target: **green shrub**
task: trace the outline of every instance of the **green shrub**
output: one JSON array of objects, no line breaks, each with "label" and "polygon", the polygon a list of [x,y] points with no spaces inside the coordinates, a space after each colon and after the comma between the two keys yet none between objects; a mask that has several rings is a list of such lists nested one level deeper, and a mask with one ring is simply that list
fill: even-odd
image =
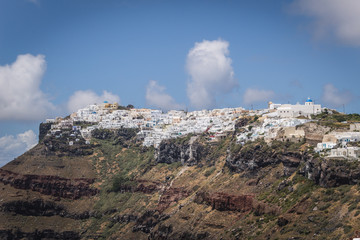
[{"label": "green shrub", "polygon": [[356,201],[355,203],[354,201],[348,208],[348,212],[350,212],[354,210],[355,208],[356,210],[357,205]]},{"label": "green shrub", "polygon": [[335,189],[326,189],[324,192],[324,194],[329,195],[333,195],[335,191],[333,190]]},{"label": "green shrub", "polygon": [[327,203],[325,204],[320,206],[319,209],[320,211],[324,211],[325,210],[331,206],[331,203]]},{"label": "green shrub", "polygon": [[211,167],[211,168],[205,171],[204,175],[205,177],[209,177],[216,169],[215,167]]},{"label": "green shrub", "polygon": [[121,176],[115,176],[112,183],[111,191],[116,192],[121,191],[119,190],[126,189],[131,190],[132,188],[136,186],[136,182],[132,181],[127,177]]},{"label": "green shrub", "polygon": [[308,235],[310,232],[309,228],[305,226],[298,226],[296,229],[296,231],[300,234],[304,235]]},{"label": "green shrub", "polygon": [[351,196],[346,196],[342,198],[340,202],[342,203],[340,204],[345,204],[345,203],[350,201],[351,200]]},{"label": "green shrub", "polygon": [[351,231],[352,227],[349,225],[344,225],[343,228],[344,229],[344,233],[348,233]]}]

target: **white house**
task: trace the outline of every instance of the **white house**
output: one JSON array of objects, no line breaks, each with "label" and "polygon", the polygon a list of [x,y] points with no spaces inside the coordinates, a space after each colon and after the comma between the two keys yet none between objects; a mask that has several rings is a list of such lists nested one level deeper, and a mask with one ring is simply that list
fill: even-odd
[{"label": "white house", "polygon": [[331,149],[336,146],[336,143],[332,142],[320,142],[322,143],[318,143],[316,149],[314,149],[318,152],[326,149]]},{"label": "white house", "polygon": [[356,142],[360,141],[360,133],[358,132],[332,132],[332,133],[324,135],[321,143],[318,143],[316,149],[314,149],[318,152],[327,149],[331,149],[337,145],[339,143],[343,144],[342,145],[342,146],[346,146],[348,142]]}]

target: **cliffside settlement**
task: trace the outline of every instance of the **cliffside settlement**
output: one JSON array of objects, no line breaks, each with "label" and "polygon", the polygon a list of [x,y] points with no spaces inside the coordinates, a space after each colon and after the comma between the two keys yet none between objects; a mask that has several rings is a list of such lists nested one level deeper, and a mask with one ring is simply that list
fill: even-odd
[{"label": "cliffside settlement", "polygon": [[[218,141],[228,132],[235,132],[236,124],[241,119],[253,118],[253,122],[248,127],[236,132],[237,143],[241,144],[261,138],[268,142],[276,139],[285,140],[302,140],[305,136],[305,131],[298,127],[310,121],[317,121],[311,118],[328,110],[315,103],[309,97],[304,104],[275,104],[269,101],[267,109],[257,110],[246,110],[242,107],[195,111],[190,112],[175,110],[165,112],[153,109],[140,109],[119,107],[118,103],[110,103],[106,101],[102,104],[92,104],[73,113],[67,118],[46,119],[46,123],[51,124],[51,128],[48,134],[61,138],[63,130],[70,130],[68,144],[72,146],[83,138],[89,144],[92,137],[92,132],[96,129],[112,129],[129,128],[138,129],[137,138],[145,146],[151,146],[158,147],[161,141],[190,134],[208,133],[208,141]],[[331,157],[353,158],[360,159],[360,148],[356,146],[349,146],[349,143],[360,142],[360,123],[352,123],[346,132],[330,131],[324,135],[322,141],[317,143],[317,147],[313,150],[324,156]]]}]

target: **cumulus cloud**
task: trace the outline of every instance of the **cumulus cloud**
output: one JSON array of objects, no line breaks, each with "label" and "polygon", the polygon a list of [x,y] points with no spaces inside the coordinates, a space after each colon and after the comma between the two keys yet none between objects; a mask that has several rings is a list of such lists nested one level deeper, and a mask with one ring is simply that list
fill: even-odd
[{"label": "cumulus cloud", "polygon": [[22,154],[33,147],[37,144],[37,139],[36,135],[32,130],[28,130],[15,136],[14,135],[10,135],[4,136],[0,138],[0,167]]},{"label": "cumulus cloud", "polygon": [[54,109],[53,104],[48,99],[46,95],[41,91],[40,86],[43,75],[46,69],[46,64],[45,57],[41,55],[34,56],[30,54],[23,55],[19,55],[14,63],[10,65],[0,66],[0,120],[39,120],[44,118],[50,110]]},{"label": "cumulus cloud", "polygon": [[68,111],[73,112],[74,112],[81,108],[85,107],[90,104],[99,104],[104,102],[105,101],[109,101],[107,102],[113,103],[115,102],[120,103],[120,98],[119,96],[107,91],[103,91],[103,92],[102,96],[97,94],[91,90],[87,90],[83,91],[84,90],[80,90],[78,91],[77,91],[70,97],[67,105]]},{"label": "cumulus cloud", "polygon": [[269,90],[265,90],[250,88],[248,88],[245,92],[244,96],[243,97],[243,102],[246,104],[250,104],[260,102],[266,102],[271,100],[275,95],[275,94],[273,91]]},{"label": "cumulus cloud", "polygon": [[229,42],[222,40],[209,41],[205,40],[204,41],[195,43],[195,45],[189,52],[187,56],[186,69],[190,77],[190,79],[187,85],[187,94],[192,105],[196,108],[210,108],[215,106],[216,102],[216,96],[222,94],[232,91],[238,84],[234,77],[233,69],[231,65],[232,61],[230,57],[228,57],[229,53],[228,46],[229,48]]},{"label": "cumulus cloud", "polygon": [[146,100],[148,105],[160,108],[161,109],[166,111],[169,110],[177,110],[182,109],[185,107],[183,105],[176,103],[176,102],[173,98],[173,97],[166,93],[165,92],[166,88],[165,87],[158,84],[157,81],[151,80],[148,84],[146,90]]},{"label": "cumulus cloud", "polygon": [[333,34],[345,43],[353,45],[360,46],[360,1],[358,0],[296,0],[292,6],[296,13],[306,15],[314,18],[315,22],[315,32],[317,36],[321,36],[327,33]]},{"label": "cumulus cloud", "polygon": [[323,102],[327,104],[332,107],[338,107],[344,104],[346,104],[350,102],[353,98],[353,95],[348,91],[341,91],[338,89],[332,84],[326,84],[323,89],[323,94],[322,98]]}]

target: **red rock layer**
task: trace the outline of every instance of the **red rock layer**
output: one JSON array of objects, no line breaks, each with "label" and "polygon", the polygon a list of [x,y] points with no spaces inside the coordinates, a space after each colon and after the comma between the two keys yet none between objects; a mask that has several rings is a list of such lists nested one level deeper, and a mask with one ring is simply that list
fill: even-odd
[{"label": "red rock layer", "polygon": [[216,193],[212,193],[212,194],[204,192],[203,192],[196,194],[195,201],[197,203],[205,203],[209,205],[214,209],[222,211],[237,211],[244,212],[249,211],[253,209],[253,196],[249,195],[233,195],[225,193],[220,192]]}]

